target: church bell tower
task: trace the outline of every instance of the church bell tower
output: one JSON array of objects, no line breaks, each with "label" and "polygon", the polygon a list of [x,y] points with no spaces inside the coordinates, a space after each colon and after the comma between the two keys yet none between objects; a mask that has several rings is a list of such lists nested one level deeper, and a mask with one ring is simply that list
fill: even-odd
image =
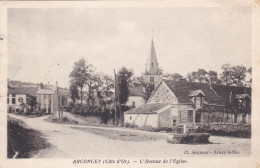
[{"label": "church bell tower", "polygon": [[148,57],[145,67],[144,81],[147,83],[149,83],[153,84],[154,88],[156,88],[158,86],[162,79],[162,74],[159,68],[159,65],[157,60],[155,48],[153,39],[152,37],[151,44],[151,48]]}]

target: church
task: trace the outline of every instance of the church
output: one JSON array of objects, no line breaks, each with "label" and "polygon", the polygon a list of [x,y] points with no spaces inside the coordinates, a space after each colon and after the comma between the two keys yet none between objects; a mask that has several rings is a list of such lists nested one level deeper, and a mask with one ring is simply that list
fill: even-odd
[{"label": "church", "polygon": [[213,123],[236,123],[251,124],[251,88],[243,87],[219,85],[215,84],[171,80],[163,79],[158,63],[153,38],[151,44],[151,49],[145,67],[145,71],[144,78],[145,82],[150,83],[154,85],[154,90],[148,101],[146,103],[140,104],[131,110],[124,112],[124,124],[136,126],[142,128],[148,127],[157,128],[173,128],[184,124],[189,128],[194,128],[198,125]]}]

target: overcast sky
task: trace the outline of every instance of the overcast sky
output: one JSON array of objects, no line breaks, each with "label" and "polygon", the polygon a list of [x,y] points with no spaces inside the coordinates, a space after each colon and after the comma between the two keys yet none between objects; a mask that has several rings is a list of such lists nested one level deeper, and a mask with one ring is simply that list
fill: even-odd
[{"label": "overcast sky", "polygon": [[228,62],[232,65],[240,65],[251,66],[251,8],[133,8],[87,9],[44,9],[8,9],[8,75],[9,79],[31,82],[41,82],[54,84],[57,80],[60,86],[68,86],[69,74],[75,61],[81,58],[85,58],[96,67],[98,71],[112,75],[114,67],[117,71],[120,67],[125,66],[134,70],[135,75],[140,75],[145,69],[145,63],[147,59],[151,43],[152,29],[154,30],[153,36],[159,65],[165,72],[186,74],[199,68],[203,68],[207,70],[214,70],[220,72],[220,66]]}]

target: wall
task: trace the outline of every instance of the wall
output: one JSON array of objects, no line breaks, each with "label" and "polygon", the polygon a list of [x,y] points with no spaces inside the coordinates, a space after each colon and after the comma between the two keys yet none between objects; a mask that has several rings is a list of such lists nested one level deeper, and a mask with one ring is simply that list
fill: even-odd
[{"label": "wall", "polygon": [[159,102],[177,102],[177,98],[176,97],[164,82],[162,82],[160,86],[157,89],[153,95],[149,98],[148,102],[154,102],[152,103]]},{"label": "wall", "polygon": [[161,127],[166,127],[171,128],[173,125],[173,121],[171,111],[171,109],[168,109],[158,114],[158,125],[159,129]]},{"label": "wall", "polygon": [[19,109],[20,108],[20,104],[21,104],[18,99],[21,97],[23,98],[23,103],[27,104],[25,103],[27,103],[27,99],[25,98],[27,98],[26,94],[15,94],[15,104],[12,104],[12,94],[10,94],[8,95],[9,99],[9,102],[8,107],[12,107],[14,109]]},{"label": "wall", "polygon": [[144,75],[144,80],[146,83],[150,83],[150,77],[153,76],[154,78],[154,82],[155,88],[158,86],[162,79],[162,75],[150,75],[146,74],[148,75]]},{"label": "wall", "polygon": [[135,106],[136,108],[140,107],[140,106],[145,104],[145,99],[139,96],[129,96],[127,103],[127,107],[128,106],[132,107],[133,102],[135,102]]},{"label": "wall", "polygon": [[140,127],[152,127],[157,128],[158,126],[158,115],[156,114],[124,114],[124,124],[126,125],[127,123],[131,125],[134,125]]}]

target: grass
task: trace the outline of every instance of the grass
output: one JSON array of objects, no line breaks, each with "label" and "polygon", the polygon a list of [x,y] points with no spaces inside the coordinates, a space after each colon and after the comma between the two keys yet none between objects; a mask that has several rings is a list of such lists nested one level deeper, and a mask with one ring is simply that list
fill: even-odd
[{"label": "grass", "polygon": [[36,131],[32,129],[26,128],[26,125],[20,120],[15,119],[8,117],[8,146],[7,157],[12,159],[15,155],[15,158],[30,158],[34,156],[39,150],[44,149],[51,147],[51,144],[47,142],[47,141],[40,132]]},{"label": "grass", "polygon": [[53,123],[66,124],[78,124],[78,121],[75,120],[67,117],[63,117],[62,119],[58,119],[53,115],[49,117],[43,120],[45,120],[45,121]]},{"label": "grass", "polygon": [[95,134],[98,135],[102,136],[109,139],[113,139],[125,141],[133,141],[138,142],[154,140],[161,140],[166,138],[160,135],[157,135],[147,134],[135,132],[134,133],[129,131],[116,130],[112,130],[99,128],[84,128],[72,127],[72,128],[81,130],[82,131],[90,132]]}]

